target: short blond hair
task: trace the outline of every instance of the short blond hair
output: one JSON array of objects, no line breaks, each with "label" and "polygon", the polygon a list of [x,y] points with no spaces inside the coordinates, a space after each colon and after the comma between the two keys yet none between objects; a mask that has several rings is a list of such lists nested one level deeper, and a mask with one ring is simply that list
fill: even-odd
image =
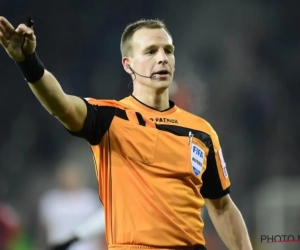
[{"label": "short blond hair", "polygon": [[164,29],[171,37],[171,35],[165,24],[162,20],[156,19],[141,19],[137,21],[126,26],[121,38],[121,42],[120,46],[122,58],[123,57],[132,55],[132,49],[131,42],[132,38],[136,31],[143,28],[152,29]]}]

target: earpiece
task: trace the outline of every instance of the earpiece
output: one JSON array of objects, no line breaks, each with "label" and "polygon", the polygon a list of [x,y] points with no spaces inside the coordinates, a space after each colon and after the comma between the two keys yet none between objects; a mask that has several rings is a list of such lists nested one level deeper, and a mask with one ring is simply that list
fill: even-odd
[{"label": "earpiece", "polygon": [[138,73],[134,70],[133,71],[132,67],[128,64],[125,66],[129,69],[135,74],[142,77],[147,78],[152,78],[152,76],[145,76]]}]

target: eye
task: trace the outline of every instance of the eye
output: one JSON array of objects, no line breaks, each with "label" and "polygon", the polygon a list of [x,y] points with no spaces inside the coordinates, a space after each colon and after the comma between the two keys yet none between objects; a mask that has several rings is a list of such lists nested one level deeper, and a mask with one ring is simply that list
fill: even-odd
[{"label": "eye", "polygon": [[146,54],[152,55],[155,54],[156,51],[154,50],[149,50]]},{"label": "eye", "polygon": [[169,49],[166,49],[165,52],[167,54],[173,54],[173,50]]}]

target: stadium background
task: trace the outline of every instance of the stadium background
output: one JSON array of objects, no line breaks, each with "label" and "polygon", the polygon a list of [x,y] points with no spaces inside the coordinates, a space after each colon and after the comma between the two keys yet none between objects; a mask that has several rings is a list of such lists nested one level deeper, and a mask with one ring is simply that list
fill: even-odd
[{"label": "stadium background", "polygon": [[[43,1],[32,0],[22,1],[1,0],[0,14],[8,18],[15,25],[24,21],[27,13],[33,16],[38,43],[37,51],[48,69],[57,77],[66,92],[85,97],[108,98],[120,99],[131,93],[132,85],[128,86],[130,79],[122,69],[119,46],[121,33],[128,23],[141,18],[159,18],[165,20],[174,38],[177,64],[172,97],[178,105],[207,119],[218,132],[232,183],[232,197],[243,214],[256,249],[299,249],[300,243],[278,244],[265,244],[260,242],[261,235],[288,234],[299,235],[300,204],[299,129],[300,125],[299,110],[300,63],[299,2],[270,0],[186,1],[140,1],[134,0],[120,1],[81,1],[77,0]],[[97,189],[92,158],[88,145],[79,139],[70,136],[59,123],[42,108],[32,94],[14,65],[1,49],[0,54],[0,74],[1,78],[0,105],[1,118],[0,129],[0,202],[13,208],[20,223],[21,243],[13,249],[34,249],[36,239],[37,205],[42,194],[55,186],[55,172],[62,161],[78,161],[88,176],[88,186]],[[223,248],[205,212],[204,216],[207,226],[205,231],[212,250]]]}]

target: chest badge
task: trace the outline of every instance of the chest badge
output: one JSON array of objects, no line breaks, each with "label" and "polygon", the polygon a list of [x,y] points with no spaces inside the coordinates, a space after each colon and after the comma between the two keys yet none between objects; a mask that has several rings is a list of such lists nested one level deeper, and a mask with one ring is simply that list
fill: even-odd
[{"label": "chest badge", "polygon": [[204,152],[199,146],[192,142],[192,135],[190,131],[189,138],[189,142],[191,149],[191,163],[193,172],[195,176],[198,176],[200,174],[203,167],[204,157]]}]

